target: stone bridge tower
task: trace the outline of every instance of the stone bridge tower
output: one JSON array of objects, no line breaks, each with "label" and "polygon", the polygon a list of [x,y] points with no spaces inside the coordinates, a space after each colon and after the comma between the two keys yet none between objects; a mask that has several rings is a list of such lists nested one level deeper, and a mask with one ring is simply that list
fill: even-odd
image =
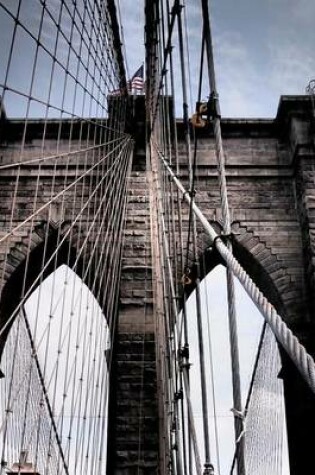
[{"label": "stone bridge tower", "polygon": [[[234,252],[239,261],[312,355],[315,354],[314,334],[315,286],[314,262],[315,242],[315,158],[314,113],[310,96],[282,96],[275,119],[222,119],[222,128],[226,159],[226,170],[234,240]],[[120,320],[117,338],[117,362],[119,369],[114,375],[118,391],[114,397],[117,421],[113,423],[117,431],[113,446],[115,473],[132,473],[138,433],[144,431],[149,437],[144,443],[143,473],[154,473],[154,462],[157,439],[152,436],[159,423],[151,411],[157,408],[158,400],[152,397],[156,390],[153,355],[155,307],[152,303],[151,283],[144,290],[141,281],[146,273],[146,282],[150,282],[151,272],[154,280],[157,263],[151,261],[149,231],[150,170],[141,169],[136,165],[140,153],[144,154],[144,143],[136,149],[134,167],[130,180],[130,190],[120,302]],[[315,409],[314,398],[289,359],[280,349],[283,367],[280,376],[284,381],[291,474],[302,474],[312,465],[312,440],[309,436],[315,423]],[[211,223],[221,227],[220,199],[217,177],[213,134],[210,130],[198,129],[198,187],[196,202]],[[142,370],[143,421],[141,427],[127,429],[126,422],[140,415],[134,405],[140,393],[137,385],[130,382],[130,365],[134,365],[135,375],[141,358],[145,360]],[[180,157],[180,178],[188,189],[188,176],[185,153],[183,123],[177,122]],[[219,263],[217,254],[206,254],[206,273]],[[151,402],[145,414],[145,402]],[[143,118],[139,122],[140,130],[143,125]],[[182,218],[188,222],[188,214]]]},{"label": "stone bridge tower", "polygon": [[[315,292],[315,149],[314,111],[308,96],[281,97],[277,117],[273,120],[222,119],[222,127],[226,156],[226,168],[236,257],[311,353],[315,355],[314,330]],[[155,225],[152,204],[151,171],[146,165],[144,96],[134,98],[133,108],[134,114],[132,132],[136,138],[132,165],[126,184],[128,202],[124,233],[125,237],[121,260],[121,282],[114,285],[119,288],[118,321],[114,340],[115,352],[114,369],[112,373],[109,418],[108,474],[124,475],[136,473],[156,474],[164,439],[158,436],[162,412],[159,406],[159,384],[155,359],[155,305],[157,296],[153,292],[158,264],[152,257],[152,229]],[[287,415],[291,474],[308,473],[313,461],[313,433],[315,425],[315,409],[314,398],[287,357],[282,353],[283,368],[280,375],[284,381]],[[196,201],[208,219],[220,227],[219,192],[217,181],[212,130],[203,130],[198,133],[199,186]],[[3,284],[1,313],[2,325],[14,305],[12,293],[20,281],[20,273],[28,254],[22,233],[16,236],[6,258],[9,265]],[[0,143],[2,164],[14,159],[14,150],[21,137],[20,123],[8,121]],[[10,217],[10,198],[14,181],[11,172],[0,172],[1,214],[1,226],[5,227]],[[45,229],[39,221],[34,228],[30,246],[35,265],[42,256],[41,242]],[[30,163],[22,172],[25,188],[25,196],[32,196],[36,180]],[[28,144],[30,157],[36,147],[40,121],[35,121],[29,125],[32,132]],[[182,141],[180,147],[181,158],[180,177],[186,186],[188,179]],[[59,225],[57,206],[51,229],[50,245],[52,250]],[[49,162],[39,180],[42,190],[51,178]],[[207,253],[205,271],[211,270],[218,262],[216,255]],[[22,221],[26,208],[23,202],[17,203]],[[178,136],[182,140],[183,124],[177,122]],[[55,141],[53,120],[50,126],[52,144]],[[3,259],[5,250],[1,249]],[[74,127],[80,127],[79,121]]]}]

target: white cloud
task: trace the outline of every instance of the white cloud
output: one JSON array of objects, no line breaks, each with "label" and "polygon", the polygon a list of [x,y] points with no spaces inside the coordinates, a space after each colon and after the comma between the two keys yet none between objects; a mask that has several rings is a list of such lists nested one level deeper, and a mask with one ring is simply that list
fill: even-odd
[{"label": "white cloud", "polygon": [[303,94],[309,80],[315,76],[315,60],[311,45],[304,44],[291,37],[280,39],[269,44],[270,56],[270,85],[278,92],[284,94]]},{"label": "white cloud", "polygon": [[230,32],[232,31],[219,34],[215,42],[215,50],[216,66],[218,82],[218,88],[221,93],[222,113],[225,116],[236,116],[240,117],[257,116],[261,116],[261,93],[266,88],[264,79],[253,60],[249,46],[245,41],[244,37],[238,32]]},{"label": "white cloud", "polygon": [[281,12],[283,21],[285,23],[295,22],[298,21],[302,22],[305,27],[307,24],[313,26],[314,19],[315,15],[315,3],[311,0],[268,0],[268,2],[271,6],[277,12]]}]

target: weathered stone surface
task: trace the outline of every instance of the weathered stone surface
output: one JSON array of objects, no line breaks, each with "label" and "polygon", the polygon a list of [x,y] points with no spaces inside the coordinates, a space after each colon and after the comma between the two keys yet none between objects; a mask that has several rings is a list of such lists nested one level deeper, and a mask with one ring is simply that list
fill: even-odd
[{"label": "weathered stone surface", "polygon": [[[222,123],[229,202],[231,210],[235,255],[312,353],[315,353],[315,190],[315,162],[314,133],[309,97],[282,97],[277,118],[273,120],[250,120],[224,119]],[[134,155],[134,165],[128,183],[128,198],[120,288],[119,316],[115,347],[109,434],[109,475],[158,474],[158,428],[157,389],[155,359],[155,328],[156,320],[152,280],[156,275],[152,260],[150,193],[144,155],[144,108],[139,106],[140,117],[134,132],[138,140]],[[307,473],[310,461],[305,454],[313,452],[305,434],[315,426],[314,402],[289,362],[283,355],[287,411],[289,421],[289,439],[293,474]],[[196,201],[206,216],[218,230],[223,228],[213,135],[212,130],[198,130],[198,184]],[[0,243],[0,267],[3,285],[14,273],[29,251],[35,249],[43,241],[47,212],[35,217],[31,236],[23,227],[11,238],[9,248]],[[17,224],[29,215],[32,209],[38,169],[23,166],[20,175],[20,190],[12,223]],[[16,179],[11,169],[0,172],[0,238],[6,234],[11,217],[12,193]],[[59,160],[54,189],[56,193],[65,187],[64,170],[67,162],[68,171],[66,184],[74,180],[77,166],[82,171],[86,157],[91,165],[97,160],[94,154],[81,152],[75,158]],[[44,204],[50,196],[54,159],[51,164],[45,164],[40,171],[37,206]],[[21,160],[19,148],[20,135],[12,134],[10,141],[1,145],[1,164]],[[33,158],[41,153],[40,122],[29,123],[33,138],[29,140],[24,151],[24,159]],[[180,177],[186,188],[188,181],[182,124],[178,122]],[[45,144],[45,155],[53,157],[57,150],[56,125],[47,123],[49,134]],[[73,232],[78,250],[86,236],[83,228],[91,217],[85,216]],[[210,243],[205,236],[201,236],[199,250],[201,256],[206,255],[206,270],[212,269],[211,253],[204,253]],[[77,189],[86,201],[95,183],[93,178],[87,182],[78,184]],[[182,203],[182,224],[184,241],[188,235],[189,208]],[[58,203],[51,208],[51,226],[58,229],[61,210]],[[59,152],[69,150],[69,143],[65,135],[59,142]],[[63,232],[72,218],[65,209]],[[176,245],[172,243],[171,260],[178,258]],[[86,253],[93,247],[93,236],[86,241]],[[100,248],[98,255],[101,260],[105,255]],[[73,140],[72,149],[77,149],[78,143]],[[109,233],[103,238],[110,240],[110,224]],[[191,266],[194,259],[190,256]]]}]

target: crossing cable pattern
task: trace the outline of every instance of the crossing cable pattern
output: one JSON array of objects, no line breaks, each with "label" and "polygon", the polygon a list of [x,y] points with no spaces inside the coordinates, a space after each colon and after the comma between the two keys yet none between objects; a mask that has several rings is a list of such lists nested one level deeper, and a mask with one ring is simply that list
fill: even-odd
[{"label": "crossing cable pattern", "polygon": [[[171,384],[166,388],[164,404],[168,407],[169,425],[166,429],[170,450],[169,458],[175,473],[201,473],[203,468],[190,396],[188,368],[189,368],[189,350],[185,304],[185,297],[183,301],[183,318],[181,324],[177,326],[177,316],[182,298],[185,279],[189,279],[183,270],[195,262],[196,235],[181,231],[184,224],[182,217],[185,212],[178,197],[178,192],[169,181],[167,175],[158,173],[156,162],[152,159],[152,169],[154,176],[158,175],[157,183],[156,207],[158,211],[159,235],[162,248],[159,253],[160,264],[163,270],[163,287],[162,292],[167,305],[164,315],[164,331],[158,328],[160,352],[159,361],[163,361],[163,356],[172,363],[166,366],[166,373]],[[173,62],[171,37],[174,31],[175,17],[178,28],[181,63],[181,77],[184,117],[188,125],[188,116],[186,74],[183,51],[182,7],[176,0],[171,6],[168,2],[146,6],[147,18],[147,60],[148,70],[147,75],[150,79],[147,93],[148,101],[152,106],[150,120],[152,133],[163,148],[163,152],[172,162],[174,155],[176,160],[173,166],[179,167],[177,144],[173,145],[172,136],[177,133],[174,122],[174,87],[173,68],[171,68],[169,83],[167,76],[167,66]],[[207,432],[208,417],[204,417],[204,446],[206,450],[205,471],[211,470]],[[193,244],[194,248],[182,262],[182,271],[177,274],[175,256],[186,256],[185,248],[189,250]],[[185,129],[187,157],[190,158],[190,146],[189,131]],[[163,12],[171,13],[170,21],[164,19]],[[175,235],[180,228],[180,236],[177,242]],[[171,100],[168,93],[169,87],[173,95]],[[152,147],[151,141],[151,152],[153,157],[156,152]],[[206,397],[203,401],[204,412],[206,409]],[[188,424],[183,422],[188,414]],[[160,30],[155,29],[154,25],[159,25]],[[183,399],[184,392],[186,404]]]},{"label": "crossing cable pattern", "polygon": [[[28,452],[35,470],[45,473],[100,473],[105,470],[106,395],[108,390],[108,369],[111,365],[111,340],[116,327],[117,301],[126,200],[126,178],[129,174],[132,142],[125,132],[128,116],[126,83],[114,1],[34,1],[35,10],[29,10],[29,0],[3,1],[0,6],[5,42],[11,46],[0,53],[5,66],[0,77],[2,163],[0,167],[3,195],[1,236],[1,311],[0,347],[5,377],[1,402],[5,415],[1,436],[1,474],[17,460],[21,452]],[[195,189],[198,185],[198,168],[192,161],[188,113],[189,69],[184,52],[187,41],[183,5],[177,0],[146,1],[147,91],[147,117],[149,125],[153,223],[156,219],[154,254],[160,270],[155,283],[155,293],[160,297],[156,326],[159,369],[164,450],[162,464],[165,473],[194,474],[220,472],[219,450],[210,448],[208,394],[216,394],[212,369],[210,385],[206,380],[203,356],[205,342],[202,333],[202,312],[199,288],[201,274],[198,258],[203,249],[214,246],[262,312],[279,341],[291,356],[313,389],[315,385],[314,363],[234,258],[230,248],[205,219],[195,202]],[[195,299],[199,354],[196,358],[200,370],[202,429],[198,428],[198,417],[192,402],[194,390],[190,381],[190,351],[188,288],[197,287]],[[224,177],[224,165],[219,120],[215,120],[224,214],[228,214]],[[182,103],[184,148],[179,150],[175,119],[178,103]],[[208,14],[202,1],[205,39],[209,49]],[[189,177],[184,187],[178,177],[188,163]],[[216,90],[212,80],[210,90],[217,105]],[[140,464],[141,450],[139,438],[138,460]],[[27,57],[27,63],[20,62],[21,55]],[[226,218],[224,234],[230,229]],[[238,431],[235,443],[242,440]],[[97,301],[86,291],[91,290]],[[181,76],[174,78],[177,69]]]},{"label": "crossing cable pattern", "polygon": [[[284,444],[283,429],[284,404],[282,383],[279,378],[279,370],[281,366],[280,356],[277,347],[277,343],[269,327],[265,323],[263,326],[258,347],[244,410],[245,430],[245,437],[246,457],[245,461],[246,471],[250,473],[269,474],[267,473],[282,474],[282,457]],[[230,472],[230,475],[236,474],[236,458],[238,447],[237,445]]]},{"label": "crossing cable pattern", "polygon": [[[4,0],[0,2],[1,42],[0,54],[2,66],[0,76],[1,118],[0,129],[1,162],[0,167],[1,197],[0,268],[0,342],[1,366],[4,378],[1,382],[1,403],[5,416],[1,421],[1,475],[21,461],[20,454],[28,452],[28,461],[37,473],[100,473],[106,471],[106,445],[108,382],[112,356],[111,343],[116,324],[126,199],[127,177],[130,171],[133,142],[126,132],[128,104],[123,56],[120,47],[120,33],[115,3],[110,0],[65,1],[21,0],[10,2]],[[119,96],[110,92],[120,90]]]},{"label": "crossing cable pattern", "polygon": [[[165,428],[170,452],[169,457],[175,473],[213,473],[213,464],[216,459],[216,470],[220,471],[218,456],[205,452],[196,433],[196,421],[191,404],[191,393],[189,385],[189,337],[187,333],[187,316],[186,289],[191,285],[198,287],[198,263],[195,258],[209,247],[215,248],[226,264],[230,278],[230,287],[232,273],[236,276],[265,318],[276,338],[290,356],[314,392],[315,370],[314,361],[233,256],[231,247],[225,243],[229,229],[228,208],[217,92],[215,87],[211,40],[208,11],[204,6],[208,3],[202,1],[205,43],[208,48],[208,70],[210,81],[211,103],[213,110],[223,214],[226,216],[223,237],[212,227],[195,203],[195,189],[191,182],[198,183],[198,169],[192,168],[189,135],[185,122],[188,101],[185,84],[173,91],[174,76],[178,70],[188,79],[187,67],[180,56],[181,40],[180,21],[176,31],[174,17],[181,18],[183,4],[176,2],[157,2],[146,4],[147,22],[146,26],[147,66],[147,75],[150,79],[147,85],[147,95],[149,106],[151,166],[155,188],[155,204],[159,229],[160,248],[157,257],[163,273],[163,285],[160,291],[164,297],[165,310],[163,328],[159,322],[157,332],[160,339],[158,361],[166,360],[164,364],[170,383],[164,390],[166,394],[164,404],[168,407],[169,421]],[[244,453],[239,448],[244,442],[243,422],[240,403],[240,391],[237,366],[233,373],[235,384],[234,408],[239,415],[235,420],[238,462],[238,473],[245,473]],[[181,100],[182,92],[183,114],[182,138],[186,139],[185,151],[179,150],[176,142],[178,131],[171,113]],[[235,325],[232,318],[231,337],[234,348],[232,359],[237,363],[237,351]],[[207,410],[203,404],[202,415],[204,422],[203,436],[205,448],[207,444]],[[184,262],[175,260],[179,247],[186,257]],[[188,182],[181,167],[188,166],[190,170]],[[163,16],[163,10],[170,14],[169,19]],[[193,214],[198,219],[195,228]],[[177,87],[182,80],[177,77]]]},{"label": "crossing cable pattern", "polygon": [[[243,286],[246,291],[263,315],[270,326],[276,337],[293,361],[306,381],[309,385],[313,392],[315,392],[315,365],[313,360],[279,315],[238,262],[220,237],[206,219],[198,207],[193,203],[194,212],[202,223],[212,242],[226,263],[230,265],[233,272]],[[181,191],[186,201],[190,203],[190,197],[170,168],[162,156],[161,158],[163,163],[170,175]]]}]

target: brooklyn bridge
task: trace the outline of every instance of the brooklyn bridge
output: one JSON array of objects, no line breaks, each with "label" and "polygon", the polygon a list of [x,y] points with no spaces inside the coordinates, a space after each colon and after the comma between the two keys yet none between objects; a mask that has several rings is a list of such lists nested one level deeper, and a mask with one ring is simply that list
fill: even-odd
[{"label": "brooklyn bridge", "polygon": [[128,74],[123,18],[119,1],[107,0],[0,0],[0,405],[0,474],[55,475],[289,475],[309,474],[314,472],[315,394],[315,84],[311,82],[305,94],[281,96],[275,119],[252,119],[222,118],[217,83],[210,8],[207,0],[196,1],[194,7],[200,27],[196,90],[190,91],[189,11],[182,0],[147,0],[143,1],[145,61],[133,75]]}]

